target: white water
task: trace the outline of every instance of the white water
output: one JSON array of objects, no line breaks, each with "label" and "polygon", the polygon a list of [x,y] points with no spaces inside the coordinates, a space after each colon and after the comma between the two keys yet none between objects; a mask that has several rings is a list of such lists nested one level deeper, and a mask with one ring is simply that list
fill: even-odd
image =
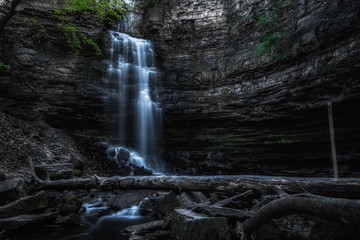
[{"label": "white water", "polygon": [[126,34],[114,31],[109,31],[111,39],[111,46],[108,52],[109,57],[107,62],[108,68],[105,81],[109,90],[108,98],[106,100],[106,111],[109,124],[109,128],[110,134],[119,140],[115,145],[117,153],[121,149],[125,149],[130,152],[130,162],[138,166],[150,169],[157,173],[164,172],[160,163],[160,140],[162,133],[162,125],[161,110],[158,104],[151,98],[157,95],[153,93],[156,88],[158,76],[158,72],[155,66],[155,59],[152,46],[149,41],[142,39],[134,38]]}]

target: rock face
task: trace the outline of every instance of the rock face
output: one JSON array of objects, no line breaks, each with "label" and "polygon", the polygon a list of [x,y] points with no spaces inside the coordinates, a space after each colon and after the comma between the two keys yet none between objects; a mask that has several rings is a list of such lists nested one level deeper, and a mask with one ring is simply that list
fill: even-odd
[{"label": "rock face", "polygon": [[[29,175],[27,158],[31,157],[35,164],[39,164],[59,162],[70,162],[74,164],[76,175],[90,174],[94,172],[112,175],[129,173],[126,168],[120,169],[117,164],[107,159],[98,144],[104,137],[103,97],[104,93],[102,80],[103,66],[102,61],[104,57],[94,57],[90,49],[84,48],[80,55],[76,56],[65,38],[57,27],[60,22],[51,12],[59,7],[56,3],[51,4],[43,0],[33,1],[24,0],[17,6],[17,12],[10,20],[1,34],[0,39],[0,51],[1,61],[11,65],[11,70],[0,70],[0,127],[1,131],[0,140],[1,163],[4,164],[6,172],[16,176]],[[84,32],[97,40],[99,45],[103,46],[103,39],[106,34],[104,25],[90,16],[79,16],[76,20],[76,26]],[[5,1],[0,8],[0,18],[7,12],[10,1]]]},{"label": "rock face", "polygon": [[23,179],[19,178],[15,178],[13,179],[4,181],[0,183],[0,205],[3,205],[9,203],[13,201],[21,198],[27,195],[26,189],[25,182]]},{"label": "rock face", "polygon": [[74,165],[70,163],[57,163],[55,164],[50,164],[38,165],[34,167],[36,175],[41,179],[44,180],[53,180],[66,179],[70,179],[74,177]]},{"label": "rock face", "polygon": [[196,240],[194,239],[203,240],[207,239],[209,240],[226,239],[230,239],[229,229],[227,219],[223,217],[208,217],[205,215],[195,213],[190,210],[182,209],[174,209],[171,225],[171,235],[173,239],[180,240]]},{"label": "rock face", "polygon": [[[266,12],[269,2],[276,3],[281,0],[268,1],[254,0],[247,1],[233,0],[171,0],[167,1],[152,1],[126,20],[136,19],[130,24],[125,24],[133,35],[152,39],[156,47],[157,63],[161,67],[163,74],[159,96],[163,110],[165,159],[180,173],[220,174],[246,173],[321,176],[331,176],[331,156],[326,103],[333,100],[335,130],[340,176],[352,175],[360,170],[359,115],[360,99],[360,53],[359,2],[350,0],[330,1],[302,0],[285,9],[279,19],[286,27],[282,44],[286,50],[280,61],[265,57],[262,62],[255,61],[254,50],[265,30],[257,24],[259,17]],[[17,13],[6,26],[0,37],[0,60],[11,65],[11,71],[1,70],[0,81],[0,140],[1,162],[5,172],[16,176],[28,174],[28,156],[37,164],[59,162],[72,162],[79,176],[95,172],[104,175],[129,174],[130,170],[125,166],[121,169],[116,163],[106,158],[100,142],[112,142],[105,137],[105,126],[103,108],[104,84],[101,77],[105,70],[104,57],[94,58],[87,49],[79,56],[74,55],[57,28],[58,22],[49,11],[58,7],[39,0],[34,1],[24,0],[17,9]],[[106,42],[104,26],[91,17],[84,16],[77,18],[77,26],[88,34]],[[3,4],[0,8],[0,18],[9,9]]]},{"label": "rock face", "polygon": [[[153,39],[157,47],[158,60],[163,70],[162,90],[161,92],[164,117],[164,131],[167,157],[168,161],[174,164],[177,171],[193,173],[238,173],[247,172],[267,174],[312,175],[331,175],[331,166],[328,118],[326,104],[333,101],[335,129],[340,175],[349,175],[353,171],[359,171],[360,154],[359,135],[359,121],[360,93],[359,67],[360,55],[359,2],[350,0],[338,1],[295,1],[294,5],[283,10],[283,15],[278,20],[284,23],[285,35],[282,44],[286,50],[280,61],[264,58],[262,62],[255,61],[254,50],[265,30],[257,24],[259,17],[266,12],[269,2],[257,0],[248,1],[190,0],[169,1],[151,5],[145,13],[143,27],[143,34]],[[275,4],[280,1],[270,1]]]}]

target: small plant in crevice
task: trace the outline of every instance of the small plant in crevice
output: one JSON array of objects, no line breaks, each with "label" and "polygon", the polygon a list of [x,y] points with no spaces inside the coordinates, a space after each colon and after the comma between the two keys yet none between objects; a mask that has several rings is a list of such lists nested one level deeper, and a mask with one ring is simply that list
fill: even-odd
[{"label": "small plant in crevice", "polygon": [[42,21],[39,20],[34,17],[30,17],[32,18],[21,20],[23,21],[16,21],[14,20],[10,22],[10,23],[18,29],[20,38],[22,42],[25,46],[33,49],[37,51],[42,51],[44,46],[46,45],[51,47],[51,43],[49,34],[48,34]]},{"label": "small plant in crevice", "polygon": [[11,66],[2,62],[1,60],[0,62],[0,71],[1,69],[10,70],[11,68]]},{"label": "small plant in crevice", "polygon": [[289,28],[284,20],[284,13],[292,7],[294,6],[295,0],[272,0],[269,4],[265,9],[263,13],[259,17],[256,26],[260,28],[265,32],[260,35],[260,42],[255,46],[254,51],[254,57],[257,62],[262,62],[268,59],[273,60],[280,60],[284,55],[286,48],[285,39],[293,34],[293,30]]}]

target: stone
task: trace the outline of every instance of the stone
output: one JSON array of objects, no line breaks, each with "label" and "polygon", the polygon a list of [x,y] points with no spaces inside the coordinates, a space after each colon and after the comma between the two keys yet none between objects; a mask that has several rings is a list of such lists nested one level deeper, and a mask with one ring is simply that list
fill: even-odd
[{"label": "stone", "polygon": [[171,235],[172,239],[177,240],[206,240],[231,239],[227,218],[223,217],[209,217],[205,215],[196,213],[190,210],[182,209],[175,209],[172,215],[171,224]]},{"label": "stone", "polygon": [[152,231],[158,229],[159,229],[165,224],[165,220],[156,220],[158,221],[154,221],[143,223],[142,224],[129,226],[125,228],[125,231],[130,233],[132,234],[136,234],[146,232],[150,230]]},{"label": "stone", "polygon": [[3,205],[23,197],[27,195],[26,191],[25,182],[22,178],[14,178],[16,179],[5,180],[7,181],[0,182],[0,205]]},{"label": "stone", "polygon": [[38,177],[43,180],[53,180],[66,179],[70,179],[74,177],[74,165],[71,163],[56,163],[52,164],[49,164],[37,165],[33,168],[35,168],[35,172]]},{"label": "stone", "polygon": [[45,191],[41,191],[35,195],[32,195],[24,197],[8,204],[0,207],[0,218],[7,218],[14,217],[19,215],[23,215],[31,213],[34,211],[40,211],[46,209],[48,206],[48,202],[49,198]]},{"label": "stone", "polygon": [[70,192],[66,194],[63,199],[66,202],[60,206],[60,213],[62,216],[66,216],[72,213],[73,213],[77,214],[81,208],[82,204],[80,200],[78,200],[74,194]]},{"label": "stone", "polygon": [[129,151],[126,150],[122,148],[118,151],[117,158],[117,160],[126,161],[128,161],[130,157],[130,155]]},{"label": "stone", "polygon": [[56,218],[54,223],[56,224],[69,225],[80,225],[81,219],[80,215],[73,213],[70,214],[64,217],[63,216],[59,216]]},{"label": "stone", "polygon": [[200,204],[208,204],[210,203],[207,197],[201,192],[196,192],[190,191],[192,192],[184,192],[179,195],[176,197],[179,204],[181,208],[185,208],[190,209]]},{"label": "stone", "polygon": [[173,191],[169,192],[171,193],[166,194],[164,198],[162,199],[154,206],[152,211],[155,216],[159,218],[166,217],[164,216],[169,216],[173,211],[176,208],[180,206],[180,205],[177,198],[177,194]]},{"label": "stone", "polygon": [[29,225],[44,223],[44,222],[51,223],[55,220],[58,214],[59,213],[53,212],[49,212],[51,213],[32,214],[26,215],[22,215],[14,217],[8,218],[0,219],[0,229],[9,230],[15,230],[21,227]]},{"label": "stone", "polygon": [[151,191],[143,191],[139,190],[137,191],[125,191],[121,192],[110,198],[109,197],[108,203],[110,207],[121,209],[130,208],[133,206],[138,206],[143,199],[147,197],[151,197],[155,193]]}]

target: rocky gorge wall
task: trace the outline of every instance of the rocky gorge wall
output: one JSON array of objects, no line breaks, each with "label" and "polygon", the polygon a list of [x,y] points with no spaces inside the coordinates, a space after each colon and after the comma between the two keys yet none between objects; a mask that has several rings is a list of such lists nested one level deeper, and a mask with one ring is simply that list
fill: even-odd
[{"label": "rocky gorge wall", "polygon": [[[79,175],[97,172],[103,174],[128,174],[127,170],[106,159],[98,143],[104,140],[105,121],[104,116],[104,84],[102,80],[104,65],[102,56],[97,57],[92,54],[91,49],[83,49],[79,56],[75,55],[67,41],[57,27],[59,20],[50,12],[60,7],[56,3],[50,4],[45,1],[21,1],[17,8],[17,12],[11,19],[6,26],[0,37],[0,52],[1,60],[9,64],[12,69],[0,72],[0,111],[1,115],[0,158],[4,171],[12,174],[29,175],[29,157],[33,160],[35,164],[58,162],[72,162],[79,171]],[[79,16],[76,20],[76,26],[84,32],[96,38],[102,47],[106,32],[103,24],[88,16]],[[8,5],[1,5],[1,11],[2,15],[6,14],[10,1],[7,1]]]},{"label": "rocky gorge wall", "polygon": [[[258,63],[254,57],[254,50],[264,29],[255,24],[268,5],[270,1],[250,0],[246,1],[228,0],[170,0],[166,1],[151,1],[132,17],[136,23],[130,24],[129,33],[135,36],[151,39],[156,47],[157,61],[163,75],[159,95],[163,110],[164,130],[164,158],[179,173],[216,174],[252,173],[261,174],[320,176],[331,175],[331,165],[327,110],[326,105],[328,101],[333,101],[336,140],[341,176],[354,175],[360,170],[359,115],[360,104],[359,55],[360,47],[359,2],[350,0],[334,1],[298,0],[292,8],[287,8],[281,21],[292,31],[283,43],[287,50],[280,61],[268,59]],[[71,161],[80,166],[83,175],[95,172],[106,174],[128,174],[127,170],[105,159],[100,142],[106,141],[103,97],[105,93],[102,77],[105,70],[104,57],[95,58],[86,50],[78,56],[73,54],[65,39],[58,33],[56,20],[52,18],[50,11],[58,6],[38,1],[25,1],[0,36],[1,59],[12,66],[11,71],[1,71],[0,90],[1,131],[0,140],[1,162],[8,166],[9,171],[27,171],[29,156],[37,163],[63,161]],[[87,16],[77,18],[77,26],[90,35],[97,36],[100,45],[106,45],[106,33],[103,25]],[[47,34],[39,35],[33,30],[42,26]],[[2,6],[1,13],[6,12],[7,8]]]},{"label": "rocky gorge wall", "polygon": [[153,39],[156,44],[159,62],[164,72],[161,92],[164,117],[164,130],[167,158],[174,165],[176,170],[191,173],[250,173],[320,176],[331,175],[331,155],[327,109],[326,104],[333,101],[336,142],[341,175],[350,175],[359,170],[360,157],[359,130],[360,110],[359,73],[360,51],[359,2],[350,0],[332,1],[301,0],[285,10],[279,21],[288,29],[283,44],[286,50],[280,61],[267,58],[261,62],[255,61],[254,50],[265,30],[257,22],[271,4],[275,4],[280,1],[238,0],[212,0],[208,1],[194,0],[172,0],[168,1],[154,1],[145,12],[142,25],[143,36]]}]

